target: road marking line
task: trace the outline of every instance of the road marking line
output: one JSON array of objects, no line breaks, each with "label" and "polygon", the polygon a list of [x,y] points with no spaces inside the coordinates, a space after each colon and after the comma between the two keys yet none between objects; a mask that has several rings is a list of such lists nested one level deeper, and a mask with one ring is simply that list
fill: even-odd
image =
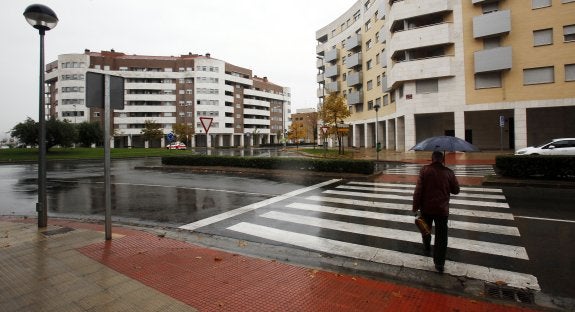
[{"label": "road marking line", "polygon": [[[356,186],[348,185],[341,185],[336,188],[339,189],[344,189],[366,191],[386,192],[401,193],[409,193],[413,194],[413,190],[409,189],[398,189],[386,187],[387,188],[375,187]],[[472,198],[487,199],[504,200],[507,198],[503,195],[488,194],[470,193],[463,193],[463,192],[456,195],[450,195],[453,197],[468,197]]]},{"label": "road marking line", "polygon": [[[368,201],[364,200],[350,199],[333,197],[317,196],[310,196],[305,198],[305,199],[314,201],[335,203],[369,207],[387,209],[406,211],[412,211],[412,204],[391,203]],[[464,216],[485,218],[507,220],[514,220],[513,214],[507,213],[502,213],[483,211],[470,210],[454,208],[450,208],[450,214],[455,215]]]},{"label": "road marking line", "polygon": [[193,231],[205,226],[230,218],[234,217],[247,212],[255,210],[260,208],[286,199],[292,197],[302,194],[306,192],[332,184],[341,181],[341,179],[333,179],[328,181],[304,188],[300,189],[278,196],[255,203],[223,213],[185,225],[178,227],[182,229]]},{"label": "road marking line", "polygon": [[[191,190],[212,191],[217,192],[232,193],[245,195],[249,195],[264,196],[269,197],[274,196],[273,194],[255,193],[249,192],[235,191],[218,189],[202,188],[191,187],[177,186],[157,185],[149,184],[142,184],[132,183],[120,182],[118,183],[112,183],[112,185],[120,185],[137,186],[141,186],[159,188],[173,188]],[[97,182],[100,183],[104,183],[102,182]]]},{"label": "road marking line", "polygon": [[[273,211],[260,215],[260,217],[321,228],[328,229],[350,233],[384,238],[398,240],[415,243],[421,242],[421,234],[418,232],[393,229],[379,227],[325,219]],[[524,247],[481,241],[453,237],[449,237],[449,248],[476,252],[481,253],[520,259],[529,260],[527,253]]]},{"label": "road marking line", "polygon": [[517,218],[529,219],[546,221],[559,222],[571,223],[575,223],[575,220],[563,220],[559,219],[543,218],[538,217],[520,216],[514,216]]},{"label": "road marking line", "polygon": [[[353,192],[332,190],[327,190],[322,193],[339,195],[354,196],[364,197],[371,198],[388,199],[395,200],[407,200],[412,201],[412,196],[403,196],[387,194],[377,194],[373,193]],[[488,207],[505,208],[509,208],[509,205],[505,202],[491,202],[477,201],[458,199],[452,198],[450,201],[451,204],[458,204],[475,206]]]},{"label": "road marking line", "polygon": [[[249,223],[242,222],[227,228],[230,230],[282,243],[346,257],[416,269],[430,271],[435,271],[432,258],[406,253],[344,242],[303,234],[281,230],[273,228]],[[451,261],[447,260],[445,264],[445,273],[456,276],[465,276],[470,278],[492,282],[504,282],[513,287],[541,290],[535,276],[528,274]]]},{"label": "road marking line", "polygon": [[[286,207],[295,209],[325,213],[356,217],[366,218],[378,220],[397,222],[412,224],[414,223],[414,216],[391,214],[349,209],[295,202],[286,206]],[[467,222],[454,220],[448,220],[450,228],[480,232],[520,237],[519,231],[516,227],[477,223]]]},{"label": "road marking line", "polygon": [[[348,184],[356,185],[377,186],[385,187],[402,188],[407,188],[414,189],[416,184],[386,183],[363,182],[352,181],[347,183]],[[472,191],[490,193],[503,193],[502,189],[494,188],[488,188],[468,187],[459,187],[463,191]]]}]

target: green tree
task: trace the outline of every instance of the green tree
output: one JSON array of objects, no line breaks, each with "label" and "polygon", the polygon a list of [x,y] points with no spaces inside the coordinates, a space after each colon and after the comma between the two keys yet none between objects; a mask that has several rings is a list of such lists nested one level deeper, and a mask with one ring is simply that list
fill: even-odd
[{"label": "green tree", "polygon": [[144,126],[144,127],[141,131],[142,137],[143,135],[144,140],[149,141],[160,139],[163,137],[163,132],[160,124],[159,124],[152,120],[146,120]]},{"label": "green tree", "polygon": [[82,146],[89,147],[93,144],[99,146],[103,145],[103,130],[98,122],[83,122],[77,125],[78,137],[77,143],[78,141]]},{"label": "green tree", "polygon": [[351,116],[351,112],[349,110],[344,97],[340,94],[335,92],[329,94],[326,98],[320,109],[319,113],[319,117],[323,122],[327,126],[331,127],[329,133],[336,135],[338,140],[339,146],[339,153],[343,155],[343,139],[344,133],[340,131],[337,131],[337,124],[343,122],[347,118]]},{"label": "green tree", "polygon": [[[77,135],[75,126],[67,120],[63,121],[58,120],[52,116],[46,123],[46,150],[48,150],[52,147],[58,145],[65,147],[71,146],[76,140]],[[39,135],[39,123],[28,117],[24,122],[17,124],[11,131],[11,136],[17,138],[22,143],[28,145],[38,145],[39,143],[38,139]]]},{"label": "green tree", "polygon": [[77,141],[77,135],[76,126],[67,120],[61,121],[52,116],[46,123],[46,143],[47,149],[57,145],[64,147],[69,147],[73,145],[73,143]]},{"label": "green tree", "polygon": [[33,146],[38,144],[39,131],[39,127],[38,123],[33,120],[33,119],[29,117],[23,122],[19,123],[12,128],[10,133],[12,137],[16,138],[20,143]]}]

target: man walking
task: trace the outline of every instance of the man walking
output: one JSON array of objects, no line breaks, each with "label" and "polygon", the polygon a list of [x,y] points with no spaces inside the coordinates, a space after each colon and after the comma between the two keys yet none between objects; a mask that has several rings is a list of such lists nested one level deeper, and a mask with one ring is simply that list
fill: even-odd
[{"label": "man walking", "polygon": [[[459,184],[453,171],[443,165],[443,153],[435,150],[432,154],[432,163],[421,168],[414,193],[413,198],[413,212],[415,213],[420,210],[425,221],[431,230],[433,222],[435,225],[435,236],[433,256],[436,271],[443,272],[447,248],[448,232],[447,224],[449,213],[449,206],[450,194],[458,194],[460,190]],[[423,236],[423,243],[426,251],[430,252],[431,235]]]}]

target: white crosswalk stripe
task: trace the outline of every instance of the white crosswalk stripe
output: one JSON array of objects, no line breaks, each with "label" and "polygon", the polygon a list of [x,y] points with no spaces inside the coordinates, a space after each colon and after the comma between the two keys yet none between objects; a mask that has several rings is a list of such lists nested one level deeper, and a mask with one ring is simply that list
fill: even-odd
[{"label": "white crosswalk stripe", "polygon": [[[421,245],[421,236],[413,224],[414,218],[411,214],[411,204],[414,184],[358,182],[348,182],[338,186],[326,185],[323,191],[290,199],[284,204],[268,208],[249,222],[240,220],[227,228],[229,230],[290,245],[342,256],[417,269],[434,271],[433,258],[419,254],[414,248]],[[540,290],[537,278],[524,272],[515,272],[519,266],[525,268],[529,259],[526,249],[521,246],[519,230],[514,225],[514,220],[501,189],[473,187],[462,187],[462,194],[451,199],[448,248],[455,258],[446,260],[445,273],[493,282],[504,282],[511,286]],[[364,243],[367,236],[369,243]]]},{"label": "white crosswalk stripe", "polygon": [[[455,172],[456,176],[460,176],[481,177],[488,175],[494,175],[495,173],[492,165],[450,165],[446,165]],[[418,175],[420,170],[423,165],[421,164],[412,164],[403,164],[396,166],[384,169],[383,172],[385,174],[395,174],[414,175]]]}]

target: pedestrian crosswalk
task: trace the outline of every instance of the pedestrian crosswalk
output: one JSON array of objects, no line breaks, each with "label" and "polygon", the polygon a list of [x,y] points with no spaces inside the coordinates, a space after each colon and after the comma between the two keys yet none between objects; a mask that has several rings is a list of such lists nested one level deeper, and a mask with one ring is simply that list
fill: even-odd
[{"label": "pedestrian crosswalk", "polygon": [[[447,167],[451,168],[454,172],[456,176],[479,177],[490,175],[495,175],[494,169],[492,165],[451,165],[447,164]],[[388,167],[382,171],[385,174],[418,175],[420,170],[423,165],[419,164],[406,163],[400,165]]]},{"label": "pedestrian crosswalk", "polygon": [[[420,235],[414,224],[414,218],[411,212],[412,195],[415,185],[409,184],[344,181],[327,183],[316,189],[311,189],[289,198],[285,197],[245,218],[235,218],[225,224],[225,229],[255,239],[274,242],[334,255],[421,270],[434,271],[433,259],[424,253]],[[466,277],[497,283],[503,282],[515,287],[540,290],[537,278],[529,273],[529,258],[526,250],[522,245],[520,233],[501,189],[474,187],[462,187],[460,194],[452,197],[450,208],[448,250],[445,273],[450,275]]]}]

